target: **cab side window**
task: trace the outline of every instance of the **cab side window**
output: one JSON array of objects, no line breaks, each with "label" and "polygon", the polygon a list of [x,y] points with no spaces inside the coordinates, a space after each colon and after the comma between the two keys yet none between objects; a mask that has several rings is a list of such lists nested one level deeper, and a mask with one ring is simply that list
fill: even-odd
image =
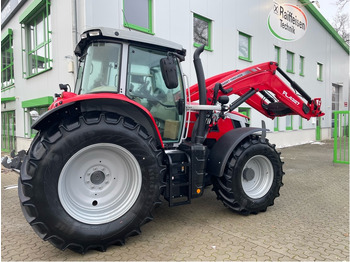
[{"label": "cab side window", "polygon": [[[181,135],[183,115],[178,109],[178,104],[184,99],[182,81],[179,81],[178,87],[173,89],[168,89],[166,86],[162,77],[160,66],[160,60],[167,56],[166,52],[135,46],[129,46],[129,58],[127,84],[127,90],[126,95],[131,99],[142,105],[148,109],[154,118],[164,141],[174,142],[179,140]],[[178,69],[179,78],[181,79],[180,74]]]}]

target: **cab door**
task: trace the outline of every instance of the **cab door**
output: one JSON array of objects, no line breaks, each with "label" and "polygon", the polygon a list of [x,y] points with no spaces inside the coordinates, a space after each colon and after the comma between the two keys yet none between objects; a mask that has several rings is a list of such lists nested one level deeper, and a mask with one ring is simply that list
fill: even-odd
[{"label": "cab door", "polygon": [[185,97],[180,68],[177,71],[179,81],[177,87],[172,89],[168,89],[164,82],[160,67],[160,60],[168,55],[166,52],[154,49],[129,45],[128,69],[126,95],[131,99],[141,104],[148,109],[154,118],[163,140],[166,143],[170,143],[179,142],[182,134],[184,118],[184,107],[183,105]]}]

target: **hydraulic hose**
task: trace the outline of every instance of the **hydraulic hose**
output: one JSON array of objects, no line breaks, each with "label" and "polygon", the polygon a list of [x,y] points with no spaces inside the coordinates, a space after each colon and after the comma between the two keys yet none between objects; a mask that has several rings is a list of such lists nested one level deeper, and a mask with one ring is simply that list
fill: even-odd
[{"label": "hydraulic hose", "polygon": [[292,88],[293,88],[298,91],[301,95],[303,97],[307,100],[310,105],[312,102],[312,100],[310,96],[295,82],[281,69],[278,67],[277,66],[277,71],[291,84]]}]

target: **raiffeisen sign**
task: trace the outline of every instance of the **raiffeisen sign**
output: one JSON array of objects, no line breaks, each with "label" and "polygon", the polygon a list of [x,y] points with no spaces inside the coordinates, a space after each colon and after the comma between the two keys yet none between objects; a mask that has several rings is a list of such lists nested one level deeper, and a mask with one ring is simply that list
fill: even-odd
[{"label": "raiffeisen sign", "polygon": [[284,41],[295,41],[303,37],[306,32],[307,28],[307,18],[304,12],[297,6],[291,4],[285,3],[281,4],[274,2],[273,8],[270,12],[268,18],[268,27],[271,33],[277,38]]}]

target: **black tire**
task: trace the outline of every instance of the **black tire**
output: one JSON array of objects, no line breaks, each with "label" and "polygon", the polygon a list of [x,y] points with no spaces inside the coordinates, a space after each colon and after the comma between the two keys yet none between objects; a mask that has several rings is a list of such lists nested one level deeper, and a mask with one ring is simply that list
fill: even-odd
[{"label": "black tire", "polygon": [[[95,112],[84,116],[67,118],[57,125],[40,132],[34,140],[23,163],[19,183],[19,196],[23,213],[27,220],[34,230],[41,238],[50,242],[56,247],[63,250],[68,248],[82,254],[91,249],[105,251],[107,247],[114,244],[123,245],[127,237],[140,234],[140,226],[152,220],[151,212],[156,205],[160,204],[160,190],[163,186],[162,177],[164,170],[162,163],[163,151],[156,148],[155,142],[143,127],[129,119],[115,114]],[[79,203],[81,197],[86,203],[82,203],[82,209],[75,208]],[[114,206],[110,207],[108,203],[112,197]],[[96,193],[90,197],[87,193]],[[93,185],[90,189],[86,184]],[[73,187],[66,186],[74,183]],[[75,194],[75,190],[80,193]]]},{"label": "black tire", "polygon": [[248,137],[235,148],[232,153],[226,164],[223,177],[213,177],[213,189],[216,193],[218,198],[223,204],[231,209],[244,215],[255,214],[266,211],[267,207],[273,205],[275,200],[279,195],[280,187],[283,185],[282,180],[284,173],[282,169],[282,163],[280,159],[280,154],[275,150],[275,146],[270,144],[267,139],[263,139],[259,136],[252,135]]}]

